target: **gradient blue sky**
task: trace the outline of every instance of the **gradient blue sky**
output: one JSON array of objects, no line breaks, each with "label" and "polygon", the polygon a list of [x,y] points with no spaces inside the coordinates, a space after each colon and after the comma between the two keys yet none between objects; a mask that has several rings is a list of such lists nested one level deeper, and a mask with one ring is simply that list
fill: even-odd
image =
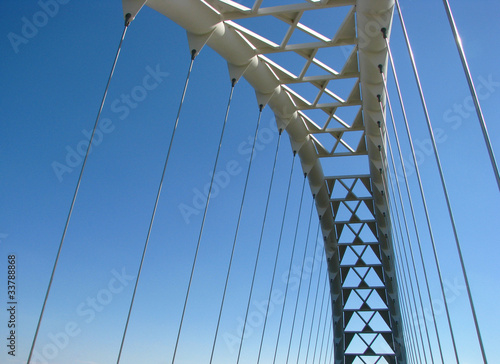
[{"label": "gradient blue sky", "polygon": [[[130,26],[103,112],[102,137],[91,153],[65,243],[36,348],[41,352],[56,334],[69,330],[75,334],[49,363],[105,364],[115,362],[132,290],[132,281],[112,279],[122,272],[135,276],[189,59],[185,30],[146,6]],[[7,355],[4,339],[7,334],[7,311],[0,313],[0,363],[25,363],[79,171],[78,162],[59,178],[53,170],[54,162],[61,163],[76,149],[92,127],[123,25],[121,1],[66,1],[23,43],[12,46],[8,34],[22,35],[24,19],[31,21],[42,8],[35,2],[5,0],[0,4],[0,53],[2,57],[0,99],[2,118],[0,138],[0,276],[5,278],[8,253],[17,255],[18,336],[16,357]],[[179,210],[180,204],[192,204],[194,196],[208,183],[230,86],[225,61],[207,47],[197,58],[178,130],[123,353],[122,363],[169,363],[202,214],[192,215],[188,223]],[[475,114],[467,110],[468,91],[441,1],[402,1],[434,128],[440,132],[440,150],[489,360],[500,357],[496,340],[500,317],[496,314],[499,241],[498,230],[500,200]],[[248,137],[253,135],[258,110],[253,91],[244,79],[236,88],[219,166],[234,172],[228,184],[211,203],[178,355],[178,363],[207,363],[243,186],[248,155]],[[450,285],[450,307],[463,363],[476,363],[480,360],[452,236],[432,155],[427,154],[428,138],[398,24],[395,20],[392,42],[420,159],[444,276]],[[237,332],[238,318],[243,316],[277,137],[272,111],[264,110],[261,147],[255,159],[235,257],[235,269],[230,284],[215,359],[221,363],[236,357],[224,340]],[[492,0],[476,2],[453,0],[452,4],[476,84],[481,85],[482,105],[497,156],[500,152],[500,82],[498,41],[500,4]],[[264,255],[257,279],[256,300],[265,300],[279,226],[292,154],[287,135],[282,137],[276,180],[264,242]],[[292,243],[302,181],[300,169],[296,167],[284,242]],[[156,84],[152,79],[143,101],[125,109],[120,96],[132,92],[152,70],[161,71]],[[87,300],[110,286],[116,291],[101,311],[88,309]],[[261,326],[257,326],[244,347],[244,363],[253,360]],[[301,245],[305,239],[311,196],[305,195],[299,232]],[[448,358],[452,350],[446,332],[445,314],[437,315]],[[432,262],[428,239],[422,224],[426,260]],[[276,330],[279,316],[276,312],[270,318],[269,331]],[[287,271],[286,257],[278,265],[278,276]],[[0,293],[2,307],[7,303],[5,284]],[[436,274],[432,271],[432,289],[437,294]],[[311,237],[314,241],[317,223],[313,219]],[[418,205],[418,220],[423,223],[422,208]],[[264,0],[263,6],[284,3]],[[311,242],[307,256],[314,257]],[[411,176],[411,186],[416,187],[415,175]],[[391,94],[396,107],[396,93]]]}]

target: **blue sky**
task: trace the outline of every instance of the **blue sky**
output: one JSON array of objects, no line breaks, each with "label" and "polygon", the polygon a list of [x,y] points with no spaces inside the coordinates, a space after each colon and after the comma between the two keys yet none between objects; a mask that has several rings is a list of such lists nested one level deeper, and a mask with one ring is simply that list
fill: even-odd
[{"label": "blue sky", "polygon": [[[87,166],[58,267],[37,346],[40,352],[62,332],[74,334],[49,363],[110,363],[116,360],[133,284],[129,276],[135,276],[189,60],[185,30],[146,6],[130,26],[102,114],[100,131]],[[16,357],[9,356],[2,342],[1,363],[25,363],[79,171],[78,151],[92,127],[123,25],[121,2],[67,1],[46,17],[46,25],[33,28],[24,42],[13,46],[8,34],[23,35],[23,25],[43,9],[37,2],[4,1],[1,5],[0,47],[2,58],[0,102],[2,113],[0,153],[0,274],[5,275],[8,254],[17,256],[18,336]],[[122,363],[166,363],[170,360],[202,214],[182,215],[181,206],[197,204],[193,199],[208,185],[230,86],[226,62],[210,49],[205,47],[195,63],[175,142],[123,353]],[[497,301],[499,197],[476,117],[468,108],[468,91],[441,2],[437,1],[403,1],[403,8],[435,131],[440,134],[439,147],[489,360],[500,356],[495,340],[499,321],[495,311]],[[178,363],[197,363],[207,361],[211,345],[247,167],[249,138],[253,135],[258,112],[253,90],[243,79],[236,88],[219,165],[230,177],[211,202],[178,354]],[[416,142],[444,274],[449,286],[451,314],[464,364],[480,362],[472,324],[434,161],[428,150],[428,137],[397,20],[391,38]],[[258,152],[254,161],[220,333],[216,351],[216,362],[225,362],[236,356],[229,343],[244,312],[277,138],[272,111],[264,109]],[[477,87],[481,86],[482,106],[497,156],[500,152],[499,102],[500,92],[499,52],[495,39],[500,27],[496,19],[500,5],[494,1],[472,2],[457,0],[451,2]],[[280,223],[292,155],[287,135],[283,135],[255,294],[256,302],[265,300]],[[301,172],[296,164],[283,241],[292,243],[302,182]],[[298,234],[300,253],[304,248],[311,198],[305,194]],[[245,362],[251,363],[261,328],[258,324],[244,345]],[[114,292],[106,305],[91,309],[88,298],[105,297],[105,290]],[[4,309],[0,315],[0,337],[6,337],[8,317]],[[269,331],[276,330],[280,318],[276,311],[270,318]],[[288,264],[285,257],[278,263],[278,277],[287,272]],[[123,97],[135,92],[139,101],[127,104]],[[437,318],[446,338],[445,316],[441,313]],[[316,222],[314,218],[309,239],[315,242]],[[65,172],[55,173],[54,165],[67,164]],[[416,215],[420,223],[425,219],[419,204]],[[0,300],[7,306],[6,289],[4,285]],[[432,272],[432,290],[437,292],[436,275]],[[307,257],[316,257],[311,241]],[[425,260],[431,262],[431,249],[425,249]],[[447,355],[451,355],[449,341],[445,338]],[[396,93],[391,93],[397,116]],[[417,188],[414,174],[409,183]],[[278,290],[286,287],[280,280]]]}]

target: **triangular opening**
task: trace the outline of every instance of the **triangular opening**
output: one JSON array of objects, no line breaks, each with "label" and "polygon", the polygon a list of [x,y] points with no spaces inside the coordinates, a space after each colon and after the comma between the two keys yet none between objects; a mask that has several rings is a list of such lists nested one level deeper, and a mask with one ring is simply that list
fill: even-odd
[{"label": "triangular opening", "polygon": [[299,82],[301,83],[287,84],[288,87],[296,92],[306,99],[312,104],[316,100],[317,96],[320,91],[317,87],[312,84],[308,82]]},{"label": "triangular opening", "polygon": [[311,62],[309,65],[305,74],[306,77],[315,76],[323,76],[327,77],[332,74],[336,75],[336,74],[340,73],[338,71],[334,72],[331,72],[331,70],[326,69],[317,64]]},{"label": "triangular opening", "polygon": [[349,265],[349,266],[353,265],[357,262],[358,258],[358,257],[353,250],[353,248],[356,248],[356,246],[351,246],[353,247],[348,247],[345,252],[344,256],[341,262],[341,265]]},{"label": "triangular opening", "polygon": [[323,145],[326,150],[330,153],[337,143],[337,141],[331,134],[327,133],[317,133],[319,134],[314,134],[315,138]]},{"label": "triangular opening", "polygon": [[346,106],[338,107],[335,113],[336,120],[339,125],[335,125],[332,121],[328,127],[337,127],[341,126],[346,127],[352,127],[357,117],[360,110],[360,106],[356,105],[357,106]]},{"label": "triangular opening", "polygon": [[324,128],[325,125],[328,119],[329,119],[329,115],[321,109],[312,109],[308,110],[303,110],[300,112],[304,114],[316,123],[320,128]]},{"label": "triangular opening", "polygon": [[353,310],[358,310],[363,304],[363,302],[360,297],[356,294],[351,294],[348,299],[344,306],[344,309]]},{"label": "triangular opening", "polygon": [[354,86],[357,84],[358,80],[357,78],[345,78],[343,79],[335,79],[330,81],[327,86],[328,92],[335,94],[344,100],[347,101],[352,91]]},{"label": "triangular opening", "polygon": [[372,232],[368,225],[365,225],[359,234],[359,236],[365,244],[366,243],[374,243],[378,242],[377,238],[375,236]]},{"label": "triangular opening", "polygon": [[347,144],[354,150],[357,150],[358,146],[362,140],[365,136],[364,131],[350,131],[343,134],[342,140]]},{"label": "triangular opening", "polygon": [[394,354],[393,350],[389,344],[384,338],[382,335],[378,335],[373,342],[374,343],[370,346],[376,350],[375,353],[379,355],[390,354]]},{"label": "triangular opening", "polygon": [[296,76],[299,76],[303,68],[306,61],[301,56],[294,52],[279,52],[277,53],[266,54],[266,57],[277,64],[284,68]]},{"label": "triangular opening", "polygon": [[258,17],[251,17],[232,21],[255,33],[262,37],[267,39],[279,46],[282,42],[288,30],[289,26],[275,17],[271,16],[262,16]]},{"label": "triangular opening", "polygon": [[351,318],[348,322],[345,331],[354,332],[362,332],[366,325],[366,323],[358,316],[358,312],[356,312]]},{"label": "triangular opening", "polygon": [[362,182],[363,181],[358,180],[352,190],[356,195],[357,196],[361,198],[364,197],[371,197],[371,193],[370,192]]},{"label": "triangular opening", "polygon": [[371,265],[376,264],[380,264],[380,260],[379,259],[375,254],[372,249],[368,248],[367,248],[362,255],[362,259],[364,260],[366,264]]},{"label": "triangular opening", "polygon": [[382,299],[379,295],[379,293],[375,290],[369,297],[367,301],[367,302],[373,310],[374,309],[386,309],[387,307],[386,303]]},{"label": "triangular opening", "polygon": [[315,43],[319,41],[328,41],[328,37],[324,36],[323,34],[314,32],[315,31],[308,27],[304,26],[302,30],[298,27],[295,29],[287,44],[290,45],[296,44],[311,43]]},{"label": "triangular opening", "polygon": [[369,272],[367,272],[367,274],[364,280],[370,287],[383,287],[385,286],[383,282],[382,282],[377,274],[373,268],[370,268]]},{"label": "triangular opening", "polygon": [[344,228],[339,238],[338,237],[339,244],[351,244],[355,237],[354,233],[349,229],[345,228]]},{"label": "triangular opening", "polygon": [[343,287],[347,287],[356,288],[358,287],[361,281],[360,277],[359,277],[353,269],[349,269],[347,276],[344,281],[343,286]]},{"label": "triangular opening", "polygon": [[378,332],[389,332],[393,331],[391,329],[386,323],[380,314],[381,313],[376,312],[367,322],[369,323],[372,328]]},{"label": "triangular opening", "polygon": [[299,22],[301,23],[331,39],[332,39],[352,7],[338,7],[305,11]]},{"label": "triangular opening", "polygon": [[364,353],[367,348],[367,346],[365,342],[359,337],[359,334],[356,334],[353,338],[351,342],[345,351],[345,354],[360,354]]}]

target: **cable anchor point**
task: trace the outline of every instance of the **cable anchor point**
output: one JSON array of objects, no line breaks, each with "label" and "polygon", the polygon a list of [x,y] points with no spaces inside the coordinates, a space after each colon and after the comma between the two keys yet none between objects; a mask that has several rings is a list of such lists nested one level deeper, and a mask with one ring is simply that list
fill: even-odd
[{"label": "cable anchor point", "polygon": [[384,40],[385,39],[387,39],[387,28],[383,27],[382,29],[381,27],[381,32],[382,32]]},{"label": "cable anchor point", "polygon": [[125,27],[128,27],[130,24],[132,20],[132,18],[131,20],[132,16],[131,13],[127,13],[125,16]]}]

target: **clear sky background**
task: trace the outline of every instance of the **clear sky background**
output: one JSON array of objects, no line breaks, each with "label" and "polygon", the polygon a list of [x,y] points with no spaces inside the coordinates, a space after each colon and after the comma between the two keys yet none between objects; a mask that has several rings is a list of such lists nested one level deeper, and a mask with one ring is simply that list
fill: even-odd
[{"label": "clear sky background", "polygon": [[[25,363],[80,168],[78,153],[92,127],[123,26],[121,1],[66,1],[45,18],[34,19],[43,2],[6,0],[0,4],[0,111],[0,282],[0,363]],[[38,354],[49,353],[58,337],[60,346],[49,364],[102,364],[115,362],[133,287],[130,277],[136,273],[189,60],[185,30],[146,6],[130,26],[104,108],[101,126],[86,169],[50,295],[37,346]],[[122,363],[170,363],[173,347],[203,211],[192,204],[209,182],[230,86],[225,60],[206,47],[195,63],[156,218],[123,353]],[[402,1],[434,128],[439,135],[439,146],[486,349],[491,363],[500,357],[498,345],[498,229],[500,200],[477,119],[469,107],[467,87],[441,1]],[[233,173],[211,202],[178,353],[178,364],[208,362],[247,167],[249,136],[253,136],[258,110],[253,90],[243,79],[236,88],[218,169]],[[463,363],[479,363],[480,357],[453,240],[433,157],[427,152],[429,141],[397,18],[391,39],[416,143],[444,275],[447,282],[451,313]],[[252,170],[216,352],[216,363],[235,361],[234,343],[245,308],[277,138],[272,111],[264,110],[259,147]],[[496,154],[500,155],[500,94],[498,1],[451,1],[475,81]],[[283,134],[255,295],[255,303],[266,300],[292,156],[288,137]],[[301,171],[296,164],[283,240],[284,257],[279,261],[277,289],[286,289],[281,278],[288,268],[302,184]],[[7,354],[7,255],[17,255],[17,345],[15,358]],[[258,304],[251,307],[256,322],[243,348],[243,363],[254,363],[261,329]],[[448,363],[453,361],[434,270],[430,274]],[[306,190],[298,232],[298,256],[302,256],[311,202],[310,192]],[[270,317],[264,358],[269,361],[279,320],[278,307]],[[145,77],[154,73],[141,100],[126,107],[121,98],[144,84]],[[307,257],[321,257],[313,251],[317,224],[313,217]],[[432,255],[423,224],[425,259],[431,264]],[[24,35],[26,41],[13,46],[8,34]],[[183,205],[193,206],[198,213],[186,217],[180,210]],[[89,298],[108,300],[92,309]],[[417,210],[419,222],[425,220],[419,203]],[[264,0],[264,7],[284,3]],[[25,21],[43,24],[27,29]],[[68,166],[62,173],[54,170],[59,164]],[[414,174],[410,175],[412,187],[417,187]],[[280,345],[280,355],[286,354],[286,345]],[[391,95],[397,112],[396,94]],[[297,256],[293,266],[301,266]],[[315,268],[313,282],[320,272]]]}]

